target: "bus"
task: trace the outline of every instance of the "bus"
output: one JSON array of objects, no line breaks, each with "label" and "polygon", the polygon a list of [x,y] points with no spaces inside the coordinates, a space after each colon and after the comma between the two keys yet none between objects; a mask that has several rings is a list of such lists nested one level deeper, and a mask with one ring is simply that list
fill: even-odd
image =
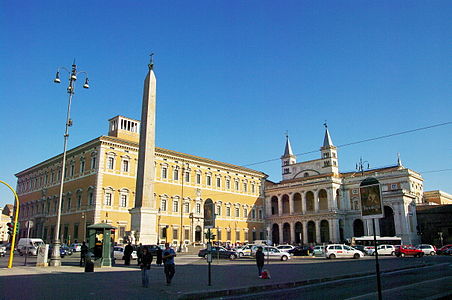
[{"label": "bus", "polygon": [[[373,249],[374,243],[374,237],[372,236],[364,236],[360,237],[352,237],[351,242],[351,246],[362,245],[360,246],[368,247],[372,247]],[[399,237],[384,237],[376,236],[376,239],[377,245],[387,244],[392,245],[401,245],[403,240]]]}]

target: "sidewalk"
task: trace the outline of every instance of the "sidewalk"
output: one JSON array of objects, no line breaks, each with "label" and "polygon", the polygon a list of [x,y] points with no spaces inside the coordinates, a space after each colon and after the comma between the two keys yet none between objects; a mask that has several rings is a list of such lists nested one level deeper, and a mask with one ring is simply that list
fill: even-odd
[{"label": "sidewalk", "polygon": [[[18,267],[0,270],[0,286],[3,286],[0,298],[9,300],[20,299],[107,299],[116,298],[121,295],[122,299],[200,299],[282,288],[286,288],[337,279],[373,274],[375,266],[372,261],[362,261],[340,260],[332,262],[292,263],[271,262],[268,267],[272,278],[268,280],[258,278],[255,264],[235,262],[231,264],[212,264],[212,285],[208,286],[208,271],[207,264],[197,264],[177,265],[175,277],[171,286],[165,286],[163,267],[151,266],[151,286],[147,289],[141,287],[141,274],[137,266],[120,266],[96,269],[94,273],[84,273],[83,268],[71,266],[39,268],[35,267]],[[399,269],[420,267],[429,263],[419,259],[413,260],[399,260],[395,266],[393,260],[381,260],[380,265],[382,272]]]}]

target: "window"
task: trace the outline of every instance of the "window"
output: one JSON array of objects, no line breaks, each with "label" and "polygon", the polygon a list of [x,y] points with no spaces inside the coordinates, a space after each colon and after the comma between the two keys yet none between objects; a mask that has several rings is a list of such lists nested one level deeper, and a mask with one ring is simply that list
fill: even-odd
[{"label": "window", "polygon": [[77,198],[77,208],[80,209],[81,207],[81,197],[82,199],[81,195],[78,195]]},{"label": "window", "polygon": [[89,205],[94,205],[94,197],[93,192],[90,192],[89,195]]},{"label": "window", "polygon": [[197,173],[196,176],[196,182],[197,184],[201,184],[201,174]]},{"label": "window", "polygon": [[166,211],[167,209],[167,201],[166,199],[162,199],[161,202],[161,207],[160,205],[161,211]]},{"label": "window", "polygon": [[122,194],[121,197],[120,206],[123,207],[127,207],[127,196],[126,194]]},{"label": "window", "polygon": [[218,177],[216,179],[216,185],[219,189],[221,186],[221,179],[222,178]]},{"label": "window", "polygon": [[250,192],[255,193],[255,185],[254,182],[251,186],[252,191]]},{"label": "window", "polygon": [[173,231],[173,239],[177,239],[178,237],[178,229],[174,228]]},{"label": "window", "polygon": [[235,209],[235,217],[240,217],[240,210],[237,206]]},{"label": "window", "polygon": [[209,186],[211,186],[211,175],[207,175],[206,180],[206,184]]},{"label": "window", "polygon": [[74,223],[73,234],[73,239],[76,240],[79,238],[78,235],[79,228],[79,224],[77,222],[75,225]]},{"label": "window", "polygon": [[85,170],[85,162],[83,159],[80,163],[80,173],[83,174]]},{"label": "window", "polygon": [[114,166],[114,157],[108,157],[108,161],[107,168],[111,170],[113,170]]},{"label": "window", "polygon": [[235,236],[236,240],[236,241],[240,241],[240,231],[236,231],[236,238]]},{"label": "window", "polygon": [[252,215],[252,219],[255,219],[256,217],[256,213],[255,209],[252,209],[251,214]]},{"label": "window", "polygon": [[161,230],[161,237],[162,239],[166,239],[167,237],[167,227],[163,227]]},{"label": "window", "polygon": [[221,229],[218,229],[217,232],[217,240],[220,241],[221,241],[222,238],[221,233]]},{"label": "window", "polygon": [[397,184],[391,184],[391,189],[393,190],[397,189]]},{"label": "window", "polygon": [[220,216],[221,214],[221,207],[222,206],[218,205],[216,207],[216,215]]},{"label": "window", "polygon": [[91,169],[95,169],[96,167],[96,157],[92,157],[91,160]]},{"label": "window", "polygon": [[173,200],[173,212],[178,212],[178,206],[179,208],[178,204],[178,200]]},{"label": "window", "polygon": [[67,202],[67,210],[70,210],[71,208],[71,197],[68,197]]},{"label": "window", "polygon": [[259,209],[258,213],[258,217],[259,219],[263,219],[263,213],[261,209]]},{"label": "window", "polygon": [[189,172],[185,172],[185,182],[188,182],[186,183],[190,182],[190,173]]},{"label": "window", "polygon": [[230,241],[231,239],[231,232],[229,231],[227,231],[227,240]]},{"label": "window", "polygon": [[235,190],[237,190],[238,192],[239,188],[239,182],[237,181],[235,181]]},{"label": "window", "polygon": [[244,208],[244,216],[242,217],[247,218],[248,216],[248,212],[247,208]]},{"label": "window", "polygon": [[123,160],[122,169],[123,172],[129,172],[129,161],[127,160]]},{"label": "window", "polygon": [[125,231],[126,227],[124,226],[120,226],[119,229],[119,238],[123,238],[125,235]]},{"label": "window", "polygon": [[72,164],[70,167],[70,176],[74,176],[75,166]]},{"label": "window", "polygon": [[110,193],[106,193],[105,196],[105,205],[110,206],[112,205],[112,194]]},{"label": "window", "polygon": [[163,179],[167,179],[167,167],[162,167],[162,177]]},{"label": "window", "polygon": [[284,170],[283,174],[289,174],[290,173],[289,168],[284,168]]},{"label": "window", "polygon": [[196,203],[196,213],[199,213],[197,214],[201,213],[201,204],[200,203]]},{"label": "window", "polygon": [[229,189],[230,189],[230,180],[228,179],[226,179],[226,188]]},{"label": "window", "polygon": [[226,216],[228,216],[229,218],[231,211],[231,210],[229,206],[227,207],[226,208]]},{"label": "window", "polygon": [[189,211],[189,203],[187,202],[185,203],[184,204],[184,213],[189,213],[190,209]]},{"label": "window", "polygon": [[189,240],[190,238],[190,230],[189,229],[185,229],[184,232],[184,238],[185,240]]},{"label": "window", "polygon": [[178,169],[174,169],[173,174],[173,180],[178,180],[179,174],[179,170]]},{"label": "window", "polygon": [[245,192],[246,194],[247,190],[247,183],[243,183],[243,192]]}]

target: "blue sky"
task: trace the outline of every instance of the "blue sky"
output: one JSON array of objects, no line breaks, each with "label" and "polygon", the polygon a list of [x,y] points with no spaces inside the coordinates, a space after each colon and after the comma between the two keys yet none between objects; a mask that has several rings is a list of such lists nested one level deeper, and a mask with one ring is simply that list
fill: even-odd
[{"label": "blue sky", "polygon": [[[15,173],[62,152],[65,117],[67,105],[66,77],[59,86],[52,82],[57,66],[70,66],[74,57],[80,70],[88,71],[92,89],[84,90],[78,81],[72,109],[73,126],[70,130],[69,148],[108,133],[108,119],[119,114],[140,119],[142,88],[150,53],[155,52],[157,84],[157,146],[239,165],[280,158],[284,149],[284,132],[288,130],[295,154],[319,149],[323,142],[324,128],[322,124],[327,120],[334,144],[338,145],[393,133],[451,121],[451,59],[452,5],[450,1],[110,1],[26,1],[14,2],[2,0],[0,4],[0,77],[0,135],[2,142],[0,161],[0,179],[16,186]],[[398,151],[405,166],[423,174],[425,190],[441,189],[452,194],[452,127],[451,123],[443,126],[370,142],[338,148],[340,171],[352,171],[361,155],[373,168],[395,164]],[[279,160],[251,166],[268,174],[271,181],[281,180]],[[0,185],[0,206],[13,201],[11,193]],[[319,158],[319,151],[311,154],[298,156],[298,161]]]}]

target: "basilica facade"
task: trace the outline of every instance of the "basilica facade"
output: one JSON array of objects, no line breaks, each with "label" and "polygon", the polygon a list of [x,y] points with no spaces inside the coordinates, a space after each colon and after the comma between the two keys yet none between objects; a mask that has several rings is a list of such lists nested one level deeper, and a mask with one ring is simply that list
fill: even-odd
[{"label": "basilica facade", "polygon": [[326,128],[323,145],[320,149],[320,159],[298,162],[294,154],[288,136],[286,140],[285,151],[281,158],[282,180],[278,183],[267,181],[265,188],[266,226],[267,236],[275,244],[289,243],[306,244],[316,244],[332,242],[344,242],[354,237],[373,235],[372,220],[362,220],[360,206],[359,187],[362,181],[369,177],[376,178],[380,183],[382,193],[384,209],[384,218],[376,220],[376,236],[396,236],[402,238],[402,244],[416,244],[419,240],[417,233],[416,204],[422,202],[423,186],[423,180],[420,174],[404,167],[399,160],[393,166],[357,172],[339,173],[339,161],[337,149],[333,143],[328,128]]}]

